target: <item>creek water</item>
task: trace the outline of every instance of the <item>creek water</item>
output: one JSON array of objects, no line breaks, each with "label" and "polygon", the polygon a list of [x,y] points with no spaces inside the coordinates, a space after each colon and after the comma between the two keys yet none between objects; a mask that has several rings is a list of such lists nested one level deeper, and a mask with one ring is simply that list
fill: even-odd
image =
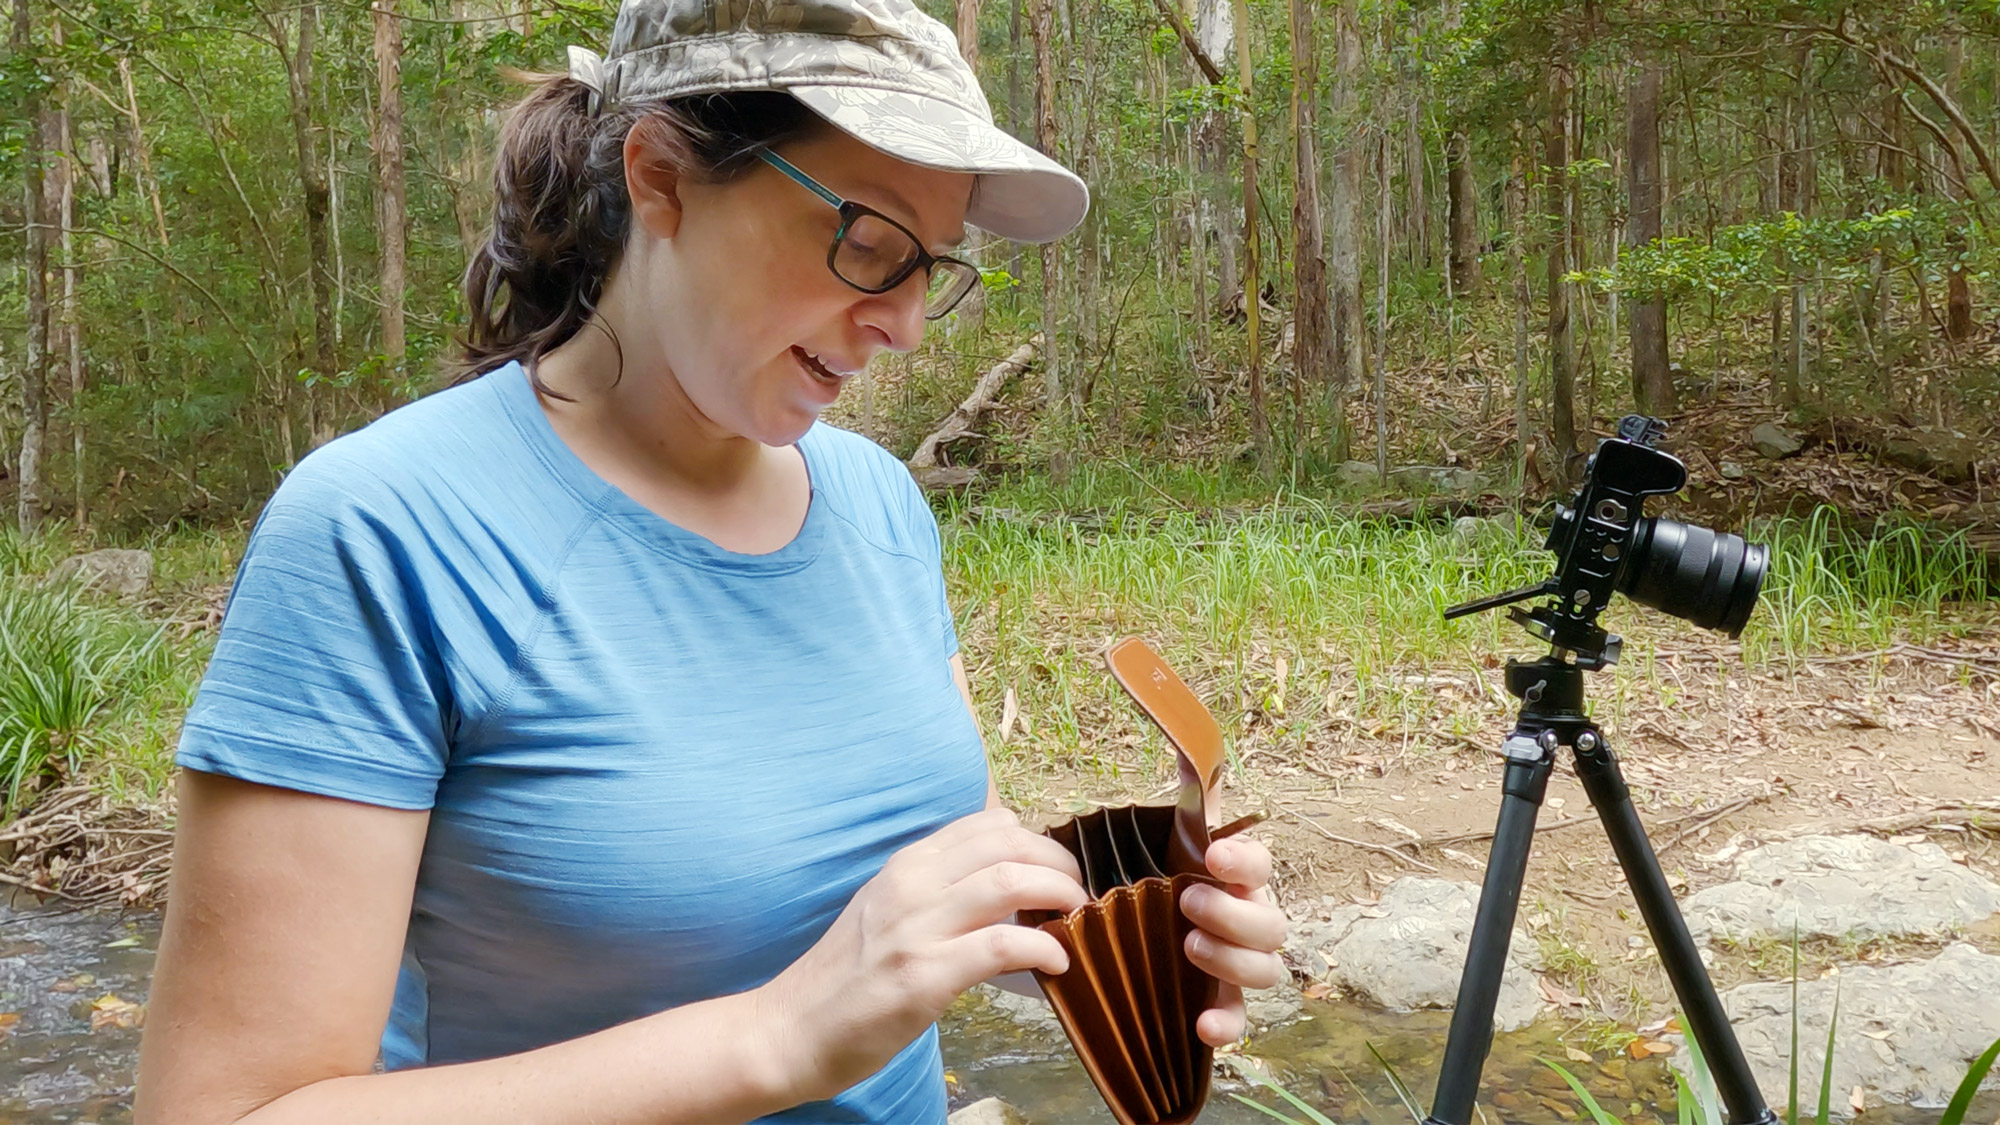
[{"label": "creek water", "polygon": [[[0,1123],[127,1122],[140,1033],[101,1016],[93,1029],[93,1007],[104,997],[143,1003],[157,945],[158,915],[0,906]],[[1307,1001],[1305,1020],[1253,1040],[1245,1047],[1281,1084],[1340,1122],[1388,1125],[1409,1122],[1372,1048],[1427,1102],[1449,1020],[1444,1012],[1390,1013],[1332,1001]],[[997,1095],[1043,1125],[1113,1121],[1058,1029],[1025,1027],[975,997],[956,1004],[940,1024],[953,1107]],[[1545,1020],[1522,1032],[1499,1036],[1487,1066],[1481,1100],[1491,1122],[1562,1122],[1580,1117],[1577,1101],[1537,1056],[1564,1060],[1606,1108],[1631,1125],[1675,1122],[1671,1075],[1661,1060],[1637,1062],[1599,1050],[1590,1064],[1565,1060],[1561,1023]],[[1267,1125],[1271,1118],[1237,1101],[1230,1093],[1248,1093],[1267,1105],[1284,1107],[1279,1099],[1242,1081],[1220,1076],[1201,1121],[1206,1125]],[[1893,1109],[1865,1114],[1862,1125],[1908,1125],[1937,1121],[1937,1111]],[[1997,1106],[1988,1104],[1970,1120],[1989,1121]]]}]

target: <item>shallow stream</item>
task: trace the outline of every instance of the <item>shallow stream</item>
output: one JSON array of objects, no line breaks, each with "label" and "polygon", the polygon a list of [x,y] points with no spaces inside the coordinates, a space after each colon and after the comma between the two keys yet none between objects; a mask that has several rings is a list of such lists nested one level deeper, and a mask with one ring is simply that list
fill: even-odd
[{"label": "shallow stream", "polygon": [[[11,909],[0,903],[0,1125],[16,1122],[126,1122],[140,1032],[121,1025],[122,1002],[143,1002],[157,944],[157,915],[50,909]],[[1329,1001],[1307,1001],[1307,1019],[1250,1042],[1245,1050],[1293,1092],[1344,1124],[1397,1125],[1409,1121],[1370,1046],[1427,1102],[1449,1018],[1442,1012],[1395,1014]],[[981,1001],[957,1005],[941,1025],[954,1106],[997,1095],[1041,1125],[1113,1121],[1059,1031],[1024,1027]],[[1673,1124],[1672,1078],[1661,1060],[1637,1062],[1599,1050],[1590,1064],[1565,1059],[1560,1024],[1546,1019],[1523,1033],[1499,1036],[1487,1068],[1482,1104],[1493,1121],[1556,1122],[1578,1118],[1577,1101],[1536,1056],[1563,1059],[1608,1109],[1630,1125]],[[1213,1125],[1266,1125],[1273,1119],[1236,1101],[1229,1093],[1251,1091],[1249,1084],[1220,1078],[1201,1121]],[[1863,1125],[1908,1125],[1937,1121],[1937,1111],[1891,1110],[1868,1113]],[[1986,1094],[1970,1119],[1984,1123],[2000,1108],[2000,1095]],[[1280,1101],[1266,1093],[1259,1100],[1276,1107]]]}]

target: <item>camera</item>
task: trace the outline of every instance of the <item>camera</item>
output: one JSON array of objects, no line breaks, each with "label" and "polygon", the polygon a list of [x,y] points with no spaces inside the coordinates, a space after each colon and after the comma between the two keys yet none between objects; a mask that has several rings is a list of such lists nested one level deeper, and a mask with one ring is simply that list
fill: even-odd
[{"label": "camera", "polygon": [[1558,504],[1544,548],[1558,556],[1556,573],[1541,583],[1446,609],[1448,619],[1546,596],[1549,601],[1530,610],[1510,609],[1510,617],[1536,636],[1573,655],[1584,669],[1617,662],[1623,641],[1600,628],[1596,621],[1614,592],[1704,628],[1739,636],[1756,602],[1768,565],[1768,549],[1741,537],[1642,513],[1646,497],[1676,493],[1686,484],[1687,470],[1678,459],[1658,448],[1665,424],[1640,414],[1622,418],[1616,436],[1604,440],[1588,460],[1584,482],[1568,504]]}]

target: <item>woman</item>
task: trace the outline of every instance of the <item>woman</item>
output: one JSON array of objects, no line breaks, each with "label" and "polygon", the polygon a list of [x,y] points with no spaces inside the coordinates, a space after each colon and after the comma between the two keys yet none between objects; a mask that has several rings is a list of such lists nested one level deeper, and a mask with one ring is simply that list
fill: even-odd
[{"label": "woman", "polygon": [[[934,1019],[963,989],[1009,971],[1067,968],[1055,939],[1009,921],[1022,908],[1072,909],[1086,900],[1068,854],[1001,809],[983,755],[942,583],[936,522],[899,462],[869,442],[814,421],[877,352],[907,349],[978,277],[946,253],[970,223],[1022,240],[1059,237],[1088,203],[1080,180],[999,131],[948,33],[903,0],[830,0],[788,5],[632,0],[620,10],[608,61],[573,48],[571,76],[543,81],[509,119],[497,164],[494,231],[468,274],[470,378],[321,448],[288,475],[254,529],[208,675],[184,725],[176,864],[134,1107],[139,1121],[495,1121],[940,1120],[945,1106]],[[1264,891],[1271,858],[1258,844],[1230,838],[1207,857],[1231,893],[1189,894],[1190,955],[1226,983],[1198,1032],[1218,1045],[1242,1034],[1241,987],[1274,984],[1284,920]]]}]

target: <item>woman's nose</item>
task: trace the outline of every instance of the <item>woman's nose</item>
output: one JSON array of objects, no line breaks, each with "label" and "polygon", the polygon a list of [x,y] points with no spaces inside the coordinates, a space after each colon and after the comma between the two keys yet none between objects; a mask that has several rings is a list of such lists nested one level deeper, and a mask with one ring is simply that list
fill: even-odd
[{"label": "woman's nose", "polygon": [[918,271],[893,290],[867,298],[858,312],[859,319],[866,325],[875,328],[886,337],[888,350],[899,352],[913,351],[921,342],[926,323],[924,313],[930,280],[923,271]]}]

